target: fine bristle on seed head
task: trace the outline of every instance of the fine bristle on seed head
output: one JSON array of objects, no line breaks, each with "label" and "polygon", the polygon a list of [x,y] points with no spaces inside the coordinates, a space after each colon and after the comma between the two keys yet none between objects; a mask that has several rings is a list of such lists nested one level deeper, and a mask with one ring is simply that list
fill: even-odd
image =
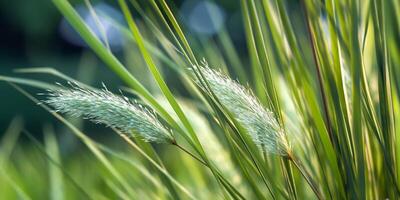
[{"label": "fine bristle on seed head", "polygon": [[[210,88],[224,107],[235,116],[236,120],[242,124],[256,144],[266,152],[281,155],[287,155],[290,147],[283,130],[275,118],[273,113],[263,106],[251,91],[247,88],[220,72],[212,69],[208,67],[207,63],[204,60],[202,66],[195,66],[196,69],[200,70],[207,82]],[[201,81],[196,80],[197,84],[202,88],[205,89],[200,82]]]},{"label": "fine bristle on seed head", "polygon": [[96,123],[104,124],[109,127],[114,128],[125,133],[130,133],[134,130],[134,134],[140,135],[146,142],[167,143],[173,141],[171,134],[162,124],[157,118],[155,114],[145,107],[138,103],[133,103],[125,97],[121,97],[114,94],[104,87],[102,90],[94,90],[83,88],[75,84],[71,84],[71,88],[64,87],[63,89],[49,91],[47,99],[44,102],[54,107],[56,112],[64,113],[78,117],[82,117]]}]

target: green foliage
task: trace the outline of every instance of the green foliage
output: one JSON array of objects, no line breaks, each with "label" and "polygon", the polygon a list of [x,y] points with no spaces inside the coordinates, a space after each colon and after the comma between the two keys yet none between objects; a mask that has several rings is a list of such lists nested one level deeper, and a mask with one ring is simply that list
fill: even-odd
[{"label": "green foliage", "polygon": [[[25,130],[19,117],[13,120],[1,141],[0,152],[0,197],[7,199],[82,199],[347,199],[398,199],[400,195],[400,140],[398,136],[400,128],[400,36],[399,1],[359,0],[307,0],[293,1],[271,0],[239,0],[247,46],[245,55],[235,47],[226,29],[221,30],[215,38],[201,38],[186,33],[186,28],[175,16],[174,5],[164,0],[151,0],[141,4],[134,0],[117,2],[129,27],[114,22],[127,39],[126,53],[142,58],[128,62],[148,66],[144,69],[153,80],[145,84],[139,81],[137,71],[118,59],[104,42],[92,32],[68,0],[52,0],[55,6],[94,52],[126,85],[142,102],[156,113],[151,113],[134,103],[108,91],[100,91],[50,68],[29,68],[18,71],[22,73],[42,73],[66,81],[73,81],[85,87],[68,89],[41,81],[0,75],[0,80],[7,82],[35,103],[41,102],[16,84],[51,90],[53,95],[47,102],[57,110],[77,116],[82,116],[109,126],[114,134],[108,135],[114,142],[101,143],[87,136],[79,125],[53,111],[44,104],[38,104],[63,124],[87,149],[67,155],[61,150],[61,135],[49,126],[44,126],[44,145]],[[30,140],[29,146],[17,141],[21,132]],[[180,95],[174,82],[184,86],[189,95]],[[211,67],[203,66],[201,54]],[[90,8],[90,1],[85,2]]]}]

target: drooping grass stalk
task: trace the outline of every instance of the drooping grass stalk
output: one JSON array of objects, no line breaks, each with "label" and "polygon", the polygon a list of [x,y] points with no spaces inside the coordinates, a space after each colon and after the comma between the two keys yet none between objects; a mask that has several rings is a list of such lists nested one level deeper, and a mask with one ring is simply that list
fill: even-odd
[{"label": "drooping grass stalk", "polygon": [[[214,168],[210,163],[202,160],[183,148],[182,146],[178,145],[170,132],[161,124],[153,113],[139,104],[131,102],[125,97],[119,97],[111,93],[105,88],[101,91],[96,91],[79,87],[75,83],[71,89],[65,88],[57,90],[50,90],[48,95],[49,97],[44,102],[51,105],[59,112],[68,114],[79,117],[83,117],[97,123],[105,124],[107,126],[123,132],[124,133],[131,133],[132,130],[141,138],[148,142],[162,143],[166,143],[174,145],[183,150],[191,156],[212,170]],[[217,178],[221,180],[226,187],[233,189],[231,185],[224,179],[220,172],[215,171]],[[232,190],[238,195],[240,194],[236,191]]]},{"label": "drooping grass stalk", "polygon": [[[250,48],[251,57],[254,53],[254,59],[257,64],[256,65],[254,77],[260,81],[261,85],[255,85],[261,87],[261,91],[262,95],[258,95],[261,97],[265,96],[263,103],[268,106],[276,116],[278,123],[282,126],[284,126],[284,121],[282,115],[282,111],[276,87],[273,76],[274,69],[273,62],[274,57],[270,46],[274,45],[279,47],[279,42],[277,41],[269,45],[269,35],[267,30],[266,32],[263,26],[267,25],[262,19],[262,15],[257,8],[262,5],[260,2],[252,1],[241,1],[243,8],[243,14],[248,24],[246,24],[248,30],[248,36],[252,46]],[[296,199],[297,195],[295,190],[296,186],[292,174],[292,169],[286,159],[281,159],[281,166],[284,170],[282,172],[287,183],[288,190],[292,198]],[[274,26],[269,26],[272,33],[272,38],[277,31]],[[266,8],[267,0],[261,3],[263,3],[264,10]],[[274,24],[270,18],[266,20],[271,24]],[[278,63],[283,62],[279,59],[275,59]],[[258,70],[263,75],[258,74]]]},{"label": "drooping grass stalk", "polygon": [[223,106],[227,108],[233,115],[237,121],[241,123],[255,143],[265,152],[279,155],[285,158],[289,158],[300,171],[319,199],[323,199],[322,193],[320,192],[316,183],[312,178],[311,174],[304,168],[300,161],[297,160],[292,153],[291,146],[287,139],[283,129],[281,128],[272,112],[263,107],[259,101],[250,90],[242,86],[221,73],[211,69],[204,62],[203,66],[197,66],[204,76],[209,86]]},{"label": "drooping grass stalk", "polygon": [[[204,68],[208,70],[208,65],[204,59],[202,63],[203,66],[193,66],[194,72],[201,75],[195,77],[198,79],[195,79],[196,83],[201,87],[205,95],[209,94],[214,98],[208,98],[209,103],[213,105],[213,109],[223,111],[225,108],[219,108],[219,105],[224,106],[227,102],[221,102],[218,96],[221,94],[216,93],[213,87],[213,81],[217,81],[221,80],[220,83],[224,83],[225,77],[211,70],[207,74],[207,71],[204,75]],[[255,149],[248,145],[249,140],[253,139],[254,143],[254,132],[249,136],[251,137],[246,137],[246,135],[241,135],[239,130],[238,132],[234,131],[236,132],[241,144],[243,144],[243,147],[250,157],[251,161],[255,166],[257,171],[260,175],[272,198],[277,199],[272,188],[270,181],[265,172],[261,166],[260,162],[261,158],[256,158],[259,152],[255,152]],[[230,87],[229,83],[227,84],[223,84],[219,92],[231,89],[235,89],[235,87]],[[234,124],[230,124],[230,126],[235,127],[241,130],[241,125],[234,122]],[[221,115],[217,115],[220,117],[229,117],[226,120],[230,117],[224,115],[222,111]],[[242,91],[247,92],[247,89]],[[204,77],[201,79],[198,77]],[[228,139],[230,138],[228,135]]]},{"label": "drooping grass stalk", "polygon": [[125,0],[118,0],[127,21],[130,29],[136,41],[145,61],[149,68],[153,76],[161,90],[179,117],[182,122],[189,133],[191,137],[191,139],[195,141],[196,145],[198,145],[197,137],[195,136],[194,131],[192,127],[171,92],[167,86],[156,66],[151,56],[148,51],[144,45],[143,39],[135,22],[133,19]]},{"label": "drooping grass stalk", "polygon": [[67,88],[59,90],[50,91],[48,95],[50,97],[44,102],[51,105],[59,112],[69,114],[76,117],[82,117],[90,120],[96,123],[104,124],[111,128],[115,128],[125,133],[129,133],[131,130],[135,130],[146,142],[167,143],[171,143],[175,140],[170,132],[159,122],[154,113],[140,104],[131,102],[125,97],[118,97],[105,88],[101,91],[96,91],[88,89],[84,89],[76,85],[71,84],[72,88],[71,89]]},{"label": "drooping grass stalk", "polygon": [[251,91],[245,88],[221,73],[211,69],[204,62],[205,66],[200,66],[199,69],[203,74],[211,89],[218,98],[218,99],[228,110],[234,114],[239,122],[243,124],[256,144],[264,148],[263,150],[269,153],[272,153],[280,155],[285,155],[290,146],[280,126],[274,116],[272,112],[263,107],[261,104]]},{"label": "drooping grass stalk", "polygon": [[[299,199],[315,197],[319,199],[397,199],[399,195],[399,152],[398,141],[399,81],[397,76],[399,71],[399,5],[398,1],[358,0],[337,1],[305,0],[299,1],[277,0],[239,0],[246,37],[247,49],[235,49],[228,32],[221,31],[212,37],[199,37],[193,32],[185,33],[185,24],[181,24],[172,1],[154,0],[141,2],[130,0],[135,10],[141,17],[133,19],[129,5],[123,0],[118,1],[129,27],[112,19],[113,27],[117,27],[135,46],[126,45],[124,50],[136,53],[144,59],[152,76],[174,112],[169,113],[138,80],[125,67],[110,50],[106,34],[89,0],[84,0],[102,35],[97,37],[67,0],[53,0],[55,5],[93,51],[108,66],[158,114],[105,90],[74,88],[70,89],[30,79],[0,76],[0,80],[52,90],[53,101],[47,101],[61,111],[74,114],[111,127],[142,159],[144,168],[151,166],[159,177],[150,177],[142,183],[131,179],[138,175],[130,170],[126,175],[125,166],[103,154],[104,149],[57,113],[50,112],[62,122],[87,146],[107,175],[98,175],[107,190],[81,188],[91,197],[97,197],[110,190],[113,196],[129,199],[145,196],[150,198],[197,199],[197,193],[192,193],[193,185],[200,186],[203,182],[215,179],[216,190],[206,182],[209,191],[218,191],[227,199]],[[204,130],[198,128],[179,104],[172,88],[168,79],[172,75],[179,76],[187,86],[183,97],[201,109],[212,122],[212,132],[232,158],[241,179],[228,178],[220,165],[214,164],[217,155],[204,150],[198,139]],[[24,180],[19,176],[37,165],[33,162],[25,169],[19,171],[19,156],[9,159],[0,159],[0,166],[11,163],[10,167],[0,169],[0,186],[7,185],[22,198],[35,198],[36,187],[25,187],[31,180]],[[180,165],[175,158],[170,159],[169,147],[162,145],[156,147],[147,142],[170,144],[200,163],[193,176],[201,176],[199,180],[182,178],[192,170],[193,165]],[[198,62],[197,55],[205,55],[209,63],[237,76],[242,84],[248,82],[252,85],[247,88],[220,72],[209,68]],[[19,70],[19,72],[43,73],[74,82],[72,78],[50,69],[37,68]],[[0,157],[10,155],[16,139],[12,137],[0,152]],[[179,73],[163,74],[161,70],[164,63]],[[47,140],[48,154],[56,151],[50,150],[55,138]],[[159,180],[159,184],[145,184],[155,179]],[[247,72],[247,66],[251,66],[252,74],[242,74]],[[236,186],[238,185],[244,186],[243,194]],[[34,101],[34,97],[17,88]],[[41,104],[46,110],[51,111],[46,105]],[[48,187],[54,192],[58,187]],[[175,179],[174,174],[179,176],[179,182]],[[158,190],[149,190],[154,185]],[[69,187],[63,187],[67,193]]]},{"label": "drooping grass stalk", "polygon": [[179,126],[165,110],[163,107],[158,104],[158,103],[150,93],[120,62],[102,43],[87,26],[83,20],[67,0],[53,0],[53,2],[57,7],[61,11],[68,21],[77,31],[85,41],[93,50],[114,72],[128,85],[132,88],[141,96],[152,105],[155,110],[171,124],[175,128],[179,130],[180,128]]},{"label": "drooping grass stalk", "polygon": [[[122,183],[123,188],[129,191],[130,190],[127,186],[124,179],[99,149],[99,147],[88,137],[80,131],[73,125],[61,116],[54,112],[52,112],[50,108],[43,104],[41,104],[39,100],[32,96],[24,90],[16,85],[12,84],[16,89],[49,112],[63,123],[69,128],[70,128],[75,135],[83,141],[92,152],[105,167],[115,176],[118,181]],[[156,161],[152,158],[143,150],[135,144],[135,149],[140,153],[146,158],[163,174],[175,185],[182,191],[191,199],[195,199],[193,195],[189,191],[170,175],[168,171]],[[53,90],[61,90],[66,88],[55,87],[58,88]],[[127,192],[129,193],[124,195],[132,196],[132,192]],[[125,137],[130,141],[131,141],[128,136]]]},{"label": "drooping grass stalk", "polygon": [[129,186],[129,185],[124,177],[115,168],[107,158],[96,146],[91,139],[84,134],[78,129],[62,117],[56,113],[51,111],[51,108],[43,104],[39,104],[42,103],[34,97],[18,86],[12,83],[10,83],[12,86],[20,92],[31,100],[39,105],[46,110],[52,113],[52,115],[58,119],[71,129],[74,134],[82,140],[96,157],[115,178],[122,186],[129,196],[134,196],[134,192]]},{"label": "drooping grass stalk", "polygon": [[[231,190],[233,189],[234,193],[238,194],[238,192],[220,175],[210,162],[201,145],[196,135],[192,126],[179,105],[168,87],[163,79],[150,55],[144,45],[143,39],[137,26],[133,19],[125,0],[120,0],[119,3],[122,9],[129,26],[138,44],[140,50],[152,74],[161,90],[176,113],[190,135],[190,139],[186,138],[186,139],[194,148],[208,165],[209,168],[217,179],[221,179],[219,180],[222,181],[222,184],[226,189]],[[194,55],[191,56],[194,58]]]}]

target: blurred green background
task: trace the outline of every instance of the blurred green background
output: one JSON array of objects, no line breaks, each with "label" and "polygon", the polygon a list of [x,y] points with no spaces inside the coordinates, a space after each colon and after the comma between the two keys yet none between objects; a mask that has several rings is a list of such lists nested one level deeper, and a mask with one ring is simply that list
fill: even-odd
[{"label": "blurred green background", "polygon": [[[34,1],[17,0],[13,1],[0,1],[0,74],[4,75],[30,78],[52,82],[59,80],[48,75],[34,74],[19,74],[14,71],[19,68],[36,67],[49,67],[54,68],[69,76],[79,79],[83,82],[98,86],[102,82],[112,88],[122,86],[121,82],[91,51],[62,17],[51,1],[44,0]],[[190,34],[203,39],[212,39],[224,26],[228,31],[238,52],[245,52],[246,45],[241,20],[239,4],[228,0],[215,2],[209,1],[188,0],[171,1],[185,25],[188,25],[187,29]],[[37,106],[33,106],[32,102],[20,94],[3,81],[0,85],[1,96],[0,113],[0,130],[5,130],[13,117],[19,115],[26,119],[25,123],[27,130],[40,131],[44,122],[56,122],[48,113]],[[97,11],[104,11],[124,23],[116,1],[90,1]],[[106,30],[114,53],[119,57],[123,56],[126,49],[126,43],[121,42],[118,35],[114,38],[115,30]],[[90,19],[87,8],[83,1],[72,1],[82,16],[87,16],[89,22],[95,30],[96,26]],[[35,94],[41,91],[29,87],[31,94]],[[177,93],[181,92],[178,84],[176,87]],[[131,59],[142,59],[138,56]],[[167,77],[169,72],[165,72]]]},{"label": "blurred green background", "polygon": [[[379,134],[389,136],[391,123],[400,131],[398,95],[400,90],[399,49],[398,20],[394,16],[400,8],[391,9],[388,2],[382,1],[385,26],[380,33],[371,8],[370,4],[363,4],[361,0],[325,1],[306,1],[309,5],[305,6],[298,0],[281,1],[277,0],[267,9],[260,5],[269,1],[197,0],[166,0],[188,40],[189,48],[178,48],[173,45],[183,44],[180,37],[177,43],[168,32],[171,21],[163,22],[147,0],[131,0],[129,4],[143,39],[133,39],[127,25],[116,0],[59,0],[58,7],[68,8],[70,2],[88,26],[103,43],[101,55],[110,50],[124,66],[114,72],[124,74],[125,67],[154,97],[154,101],[167,110],[173,107],[169,106],[144,61],[136,43],[143,40],[164,80],[179,103],[187,107],[182,110],[194,126],[195,132],[219,166],[239,185],[245,183],[244,191],[250,188],[256,189],[264,177],[257,174],[273,175],[271,181],[279,184],[292,175],[291,168],[283,168],[279,160],[284,158],[264,155],[257,158],[265,169],[260,172],[258,165],[244,165],[250,169],[250,180],[255,182],[248,182],[237,174],[241,161],[247,154],[237,154],[241,148],[227,148],[230,130],[217,125],[225,122],[209,112],[189,87],[185,87],[184,77],[180,73],[189,68],[188,61],[182,54],[190,49],[198,60],[204,59],[214,68],[219,69],[243,84],[248,84],[265,106],[279,108],[276,113],[282,112],[287,122],[285,128],[293,137],[294,148],[301,159],[305,160],[311,172],[316,173],[316,178],[328,187],[337,188],[339,196],[342,190],[347,192],[360,186],[360,193],[385,194],[391,192],[392,175],[386,172],[388,164],[386,153],[395,152],[399,156],[398,140],[388,137],[381,141]],[[74,188],[67,176],[52,174],[51,169],[57,167],[50,159],[59,160],[62,164],[60,172],[67,172],[91,194],[116,199],[118,191],[112,182],[128,185],[152,198],[153,188],[143,181],[146,174],[141,171],[142,165],[151,175],[158,171],[139,152],[135,151],[109,129],[82,119],[64,115],[69,122],[94,141],[89,142],[70,129],[5,82],[0,82],[0,136],[4,136],[0,143],[0,179],[0,198],[17,196],[19,186],[35,199],[42,199],[55,181],[54,177],[65,178],[68,187]],[[125,96],[135,98],[130,94],[126,95],[121,79],[94,54],[62,16],[50,0],[15,0],[0,2],[0,75],[68,85],[58,72],[94,87],[102,87],[102,82],[115,94],[121,88]],[[159,155],[173,176],[193,190],[195,195],[207,200],[220,192],[210,172],[194,159],[168,145],[143,143],[147,149],[157,149],[153,155]],[[312,193],[308,190],[299,170],[295,172],[293,178],[298,188],[287,187],[289,193],[299,191],[301,197],[310,197]],[[326,2],[335,3],[339,19],[338,27],[330,26]],[[374,167],[365,168],[369,184],[358,184],[359,175],[364,173],[363,162],[352,158],[361,158],[365,150],[366,155],[365,162]],[[385,91],[386,77],[381,75],[383,67],[388,67],[393,79],[393,91]],[[63,186],[63,181],[58,181],[60,185],[49,190],[49,194],[64,188],[67,199],[79,196]],[[112,163],[108,164],[90,147],[97,142]],[[43,91],[25,85],[22,87],[38,99],[44,99]],[[382,100],[381,94],[392,93],[394,105]],[[376,140],[359,145],[364,132]],[[336,180],[347,175],[354,186]],[[375,36],[382,36],[382,42],[388,47],[380,48]],[[264,67],[273,70],[269,77],[261,72]],[[278,87],[277,98],[267,97],[268,93],[275,94],[275,83]],[[114,172],[120,172],[129,184],[125,184]],[[121,153],[131,164],[112,153]],[[393,122],[387,117],[394,107]],[[333,143],[331,135],[343,137]],[[335,48],[339,48],[338,55],[330,57]],[[33,73],[32,68],[42,68],[41,73]],[[359,73],[366,79],[366,84],[361,84]],[[380,62],[388,54],[389,62]],[[2,172],[2,160],[8,165]],[[353,154],[352,144],[360,154]],[[37,147],[47,147],[45,154]],[[399,163],[393,159],[394,171]],[[142,7],[138,10],[133,2],[137,2]],[[331,129],[329,121],[332,117],[334,123]],[[364,109],[362,115],[354,109]],[[361,97],[361,86],[366,88]],[[113,59],[110,65],[119,65]],[[318,71],[320,63],[323,77]],[[381,121],[373,119],[379,114]],[[347,143],[349,137],[356,142]],[[231,162],[231,156],[239,162]],[[87,41],[94,41],[91,35]],[[325,91],[328,99],[323,99]],[[386,54],[381,49],[387,48]]]}]

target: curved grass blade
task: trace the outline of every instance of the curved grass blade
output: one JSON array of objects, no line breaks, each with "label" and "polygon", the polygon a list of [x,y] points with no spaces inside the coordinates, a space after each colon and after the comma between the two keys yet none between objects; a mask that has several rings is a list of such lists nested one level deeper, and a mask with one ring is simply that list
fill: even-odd
[{"label": "curved grass blade", "polygon": [[[49,161],[49,171],[50,185],[49,196],[54,200],[63,200],[64,198],[64,184],[63,180],[62,171],[56,167]],[[45,149],[46,153],[48,156],[50,158],[60,166],[62,166],[61,161],[58,144],[54,134],[53,129],[49,126],[45,126],[43,131],[45,135],[44,137],[45,141]]]},{"label": "curved grass blade", "polygon": [[49,107],[45,105],[40,103],[40,101],[28,93],[23,89],[16,85],[12,83],[8,83],[10,84],[18,91],[22,94],[27,97],[31,100],[50,113],[56,118],[66,125],[72,132],[75,135],[85,144],[96,157],[104,166],[116,179],[131,197],[135,196],[134,192],[125,179],[115,168],[112,164],[107,158],[95,145],[91,139],[69,122],[60,115],[55,112],[52,111]]},{"label": "curved grass blade", "polygon": [[[54,168],[60,170],[59,172],[62,172],[65,177],[85,196],[85,198],[89,199],[93,199],[93,197],[81,186],[66,172],[61,164],[58,160],[54,159],[54,155],[50,155],[49,153],[50,153],[48,149],[41,144],[31,133],[26,130],[23,130],[23,132],[33,143],[37,148],[46,158],[49,162],[50,165],[58,168]],[[60,198],[55,198],[56,199],[62,199],[62,197],[58,197]],[[54,197],[52,193],[51,197],[54,198],[55,196]],[[61,194],[54,194],[58,196]],[[55,182],[51,182],[50,184],[54,183]],[[57,176],[61,176],[60,174]],[[49,170],[52,171],[53,169]],[[53,187],[55,186],[50,186]]]},{"label": "curved grass blade", "polygon": [[142,97],[151,104],[154,108],[166,121],[179,130],[179,126],[165,110],[163,107],[158,104],[158,103],[150,93],[122,64],[102,43],[94,34],[88,27],[83,20],[67,0],[53,0],[53,2],[63,15],[98,56],[128,85],[132,88]]}]

